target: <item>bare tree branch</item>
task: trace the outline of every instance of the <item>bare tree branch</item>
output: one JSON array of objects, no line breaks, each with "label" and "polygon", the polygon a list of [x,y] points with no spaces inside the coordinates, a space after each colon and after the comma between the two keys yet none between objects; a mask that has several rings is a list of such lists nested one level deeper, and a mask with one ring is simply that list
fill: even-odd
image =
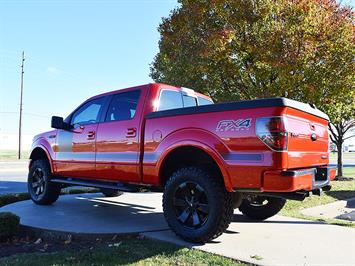
[{"label": "bare tree branch", "polygon": [[345,125],[344,129],[344,133],[348,132],[347,131],[353,127],[355,127],[355,119],[353,122],[352,120],[349,124]]},{"label": "bare tree branch", "polygon": [[354,135],[349,136],[343,139],[344,140],[351,139],[349,138],[355,137],[355,133]]},{"label": "bare tree branch", "polygon": [[331,134],[335,140],[335,141],[332,142],[337,143],[339,140],[338,136],[334,131],[331,125],[329,125],[329,129],[331,133]]},{"label": "bare tree branch", "polygon": [[333,134],[328,135],[330,136],[331,141],[335,144],[337,143],[335,139],[332,135]]}]

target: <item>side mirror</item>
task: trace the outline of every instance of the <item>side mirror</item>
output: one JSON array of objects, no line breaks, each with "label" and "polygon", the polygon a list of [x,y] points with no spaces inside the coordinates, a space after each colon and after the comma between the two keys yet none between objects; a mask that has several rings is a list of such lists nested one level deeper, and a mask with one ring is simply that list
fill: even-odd
[{"label": "side mirror", "polygon": [[57,129],[61,129],[65,130],[69,129],[69,127],[67,123],[65,123],[62,117],[54,116],[52,116],[51,123],[51,127]]}]

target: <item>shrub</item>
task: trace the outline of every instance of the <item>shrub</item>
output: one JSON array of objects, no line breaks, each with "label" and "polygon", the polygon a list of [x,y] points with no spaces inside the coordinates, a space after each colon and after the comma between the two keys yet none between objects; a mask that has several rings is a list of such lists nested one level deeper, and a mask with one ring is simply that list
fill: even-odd
[{"label": "shrub", "polygon": [[10,194],[0,195],[0,207],[2,207],[6,205],[20,201],[26,200],[30,199],[30,197],[28,193],[17,193],[15,194]]},{"label": "shrub", "polygon": [[20,218],[16,215],[12,213],[8,212],[1,212],[0,215],[0,241],[5,241],[14,236],[18,233],[19,229]]}]

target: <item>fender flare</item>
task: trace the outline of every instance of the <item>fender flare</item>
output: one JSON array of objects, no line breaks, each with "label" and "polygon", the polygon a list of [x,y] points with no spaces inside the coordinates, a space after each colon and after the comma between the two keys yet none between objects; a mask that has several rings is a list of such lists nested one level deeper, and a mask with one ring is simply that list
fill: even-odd
[{"label": "fender flare", "polygon": [[[156,165],[159,170],[159,179],[161,175],[162,167],[166,160],[171,153],[178,148],[185,147],[194,147],[199,149],[209,155],[214,161],[217,165],[222,175],[224,182],[227,191],[232,192],[233,190],[233,186],[228,172],[227,167],[221,153],[227,153],[228,149],[224,143],[216,136],[205,130],[201,129],[182,129],[171,134],[166,137],[159,145],[156,152],[160,154],[159,158]],[[204,139],[206,141],[199,141],[191,138],[191,134],[198,134],[200,139]],[[215,147],[219,147],[218,151]]]},{"label": "fender flare", "polygon": [[43,138],[38,138],[33,144],[31,149],[29,159],[30,157],[30,162],[29,167],[31,166],[32,160],[31,158],[33,154],[36,149],[40,149],[45,153],[50,166],[51,172],[54,173],[54,169],[53,160],[54,153],[51,148],[50,144]]}]

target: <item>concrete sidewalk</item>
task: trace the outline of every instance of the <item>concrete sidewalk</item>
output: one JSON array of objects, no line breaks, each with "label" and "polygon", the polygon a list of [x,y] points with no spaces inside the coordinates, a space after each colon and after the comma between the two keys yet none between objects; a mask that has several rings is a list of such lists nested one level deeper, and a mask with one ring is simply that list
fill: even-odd
[{"label": "concrete sidewalk", "polygon": [[341,219],[355,222],[355,198],[354,198],[346,200],[342,200],[327,204],[314,207],[305,209],[301,211],[304,214],[310,216],[322,218],[330,218]]},{"label": "concrete sidewalk", "polygon": [[268,266],[319,265],[339,266],[342,265],[355,265],[355,230],[350,228],[315,223],[297,219],[279,216],[276,216],[262,223],[247,221],[243,216],[236,214],[233,222],[228,229],[228,231],[211,243],[200,246],[193,245],[183,241],[175,236],[171,231],[166,231],[145,233],[146,236],[156,239],[199,249],[208,252],[255,264]]},{"label": "concrete sidewalk", "polygon": [[162,213],[161,200],[161,193],[126,193],[118,198],[102,198],[100,194],[87,194],[62,196],[53,206],[38,206],[29,201],[19,202],[0,208],[0,211],[10,211],[19,215],[23,225],[55,231],[78,233],[109,233],[113,234],[136,233],[142,233],[148,237],[198,249],[218,254],[236,259],[261,265],[355,265],[355,230],[351,228],[329,225],[280,216],[273,217],[264,222],[255,222],[248,220],[237,212],[232,223],[227,232],[210,243],[203,245],[195,245],[185,242],[178,238],[169,230]]}]

